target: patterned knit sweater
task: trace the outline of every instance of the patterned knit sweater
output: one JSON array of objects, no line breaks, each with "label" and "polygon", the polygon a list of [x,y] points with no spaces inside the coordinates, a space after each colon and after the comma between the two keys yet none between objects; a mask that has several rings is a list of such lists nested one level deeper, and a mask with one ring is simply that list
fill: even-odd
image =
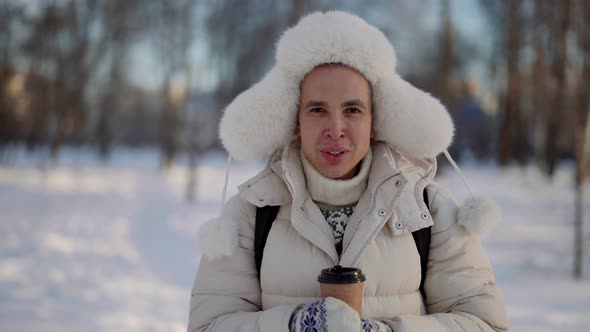
[{"label": "patterned knit sweater", "polygon": [[347,224],[350,217],[353,213],[355,208],[355,204],[339,208],[320,208],[321,211],[325,218],[327,222],[332,228],[335,241],[335,244],[338,255],[340,257],[342,253],[342,248],[344,233]]}]

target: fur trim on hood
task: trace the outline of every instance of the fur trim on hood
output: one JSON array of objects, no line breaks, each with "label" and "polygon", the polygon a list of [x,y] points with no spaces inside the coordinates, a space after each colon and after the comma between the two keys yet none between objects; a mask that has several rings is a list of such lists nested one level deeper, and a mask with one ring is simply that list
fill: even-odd
[{"label": "fur trim on hood", "polygon": [[419,158],[436,156],[451,144],[454,129],[452,121],[444,106],[435,98],[411,85],[395,72],[396,56],[393,47],[383,33],[357,16],[343,12],[331,11],[325,13],[317,12],[304,17],[299,23],[285,32],[277,45],[275,65],[262,80],[236,97],[226,108],[220,126],[220,138],[227,151],[237,160],[255,160],[272,153],[287,144],[294,137],[300,92],[299,87],[305,75],[319,65],[331,63],[340,63],[355,69],[364,75],[371,84],[373,92],[375,139],[387,142],[407,155]]}]

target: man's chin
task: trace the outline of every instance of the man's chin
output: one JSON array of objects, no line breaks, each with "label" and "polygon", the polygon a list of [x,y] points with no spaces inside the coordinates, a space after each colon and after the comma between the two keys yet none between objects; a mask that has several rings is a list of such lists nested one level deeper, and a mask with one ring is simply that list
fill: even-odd
[{"label": "man's chin", "polygon": [[332,169],[327,169],[327,167],[318,171],[323,177],[331,179],[337,179],[343,176],[339,171]]},{"label": "man's chin", "polygon": [[323,172],[319,172],[325,177],[334,180],[343,180],[350,179],[349,172],[346,171],[341,169],[337,170],[332,169],[332,170],[327,171]]}]

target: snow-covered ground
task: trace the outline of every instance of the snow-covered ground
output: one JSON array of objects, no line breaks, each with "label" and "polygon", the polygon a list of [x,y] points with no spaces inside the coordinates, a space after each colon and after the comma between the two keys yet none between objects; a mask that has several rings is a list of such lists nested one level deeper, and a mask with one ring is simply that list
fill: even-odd
[{"label": "snow-covered ground", "polygon": [[[66,150],[57,166],[50,168],[39,167],[35,159],[15,150],[12,164],[0,166],[0,331],[185,331],[190,289],[200,256],[194,240],[198,226],[218,212],[225,166],[223,154],[211,153],[204,158],[198,170],[197,204],[185,201],[186,168],[177,166],[165,172],[159,170],[157,152],[148,150],[117,150],[111,162],[103,164],[87,151]],[[500,170],[490,165],[461,165],[475,192],[489,194],[503,209],[503,222],[483,239],[496,272],[499,287],[506,300],[513,331],[590,331],[590,252],[584,261],[587,272],[581,281],[572,281],[573,205],[572,166],[562,165],[553,180],[546,179],[534,167]],[[235,193],[237,184],[255,174],[260,167],[259,163],[233,163],[228,195]],[[465,196],[465,190],[455,172],[443,172],[440,181],[450,186],[460,201]],[[590,199],[586,197],[584,205],[586,216],[586,234],[590,234]],[[585,190],[590,196],[590,185]]]}]

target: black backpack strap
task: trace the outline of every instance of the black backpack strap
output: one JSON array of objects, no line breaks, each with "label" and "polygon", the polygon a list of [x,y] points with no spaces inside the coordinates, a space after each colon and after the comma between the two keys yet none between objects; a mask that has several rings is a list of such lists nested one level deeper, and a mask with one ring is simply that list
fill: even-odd
[{"label": "black backpack strap", "polygon": [[257,271],[259,277],[260,273],[261,265],[265,246],[267,238],[273,223],[278,213],[280,206],[266,206],[262,207],[257,207],[256,212],[255,232],[254,237],[254,244],[255,260]]},{"label": "black backpack strap", "polygon": [[[430,244],[431,236],[431,227],[426,227],[411,233],[412,234],[420,257],[421,273],[420,291],[424,299],[425,298],[424,283],[426,278],[427,266],[429,255]],[[424,190],[423,195],[426,206],[430,210],[427,194],[426,190]]]}]

